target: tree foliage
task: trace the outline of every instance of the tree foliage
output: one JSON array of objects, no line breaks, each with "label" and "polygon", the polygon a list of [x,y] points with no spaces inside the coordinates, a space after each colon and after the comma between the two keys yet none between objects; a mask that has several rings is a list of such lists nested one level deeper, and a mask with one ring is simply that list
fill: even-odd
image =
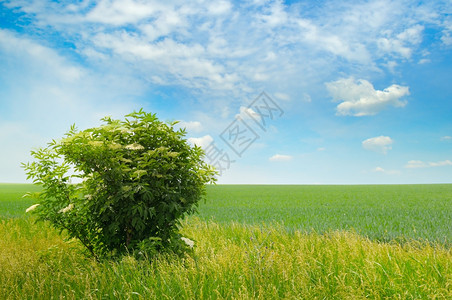
[{"label": "tree foliage", "polygon": [[[205,194],[205,184],[214,182],[216,171],[202,160],[204,153],[200,147],[191,147],[184,138],[186,133],[184,129],[176,131],[173,127],[176,123],[166,123],[159,121],[155,115],[140,110],[126,116],[124,120],[115,120],[108,117],[102,119],[104,125],[79,132],[74,125],[62,140],[49,143],[47,147],[31,152],[36,161],[23,165],[29,178],[33,178],[34,183],[42,185],[43,191],[34,195],[38,200],[39,206],[33,207],[40,220],[48,220],[57,228],[67,231],[70,237],[79,239],[92,255],[98,257],[140,250],[180,249],[184,245],[177,230],[184,215],[194,213],[200,200]],[[71,183],[77,178],[81,183]]]}]

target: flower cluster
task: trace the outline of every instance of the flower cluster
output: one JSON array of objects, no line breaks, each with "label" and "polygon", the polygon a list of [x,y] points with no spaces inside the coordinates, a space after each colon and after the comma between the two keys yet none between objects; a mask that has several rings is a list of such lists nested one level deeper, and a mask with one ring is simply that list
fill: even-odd
[{"label": "flower cluster", "polygon": [[181,237],[181,239],[189,248],[193,248],[194,246],[194,241],[191,240],[187,238],[183,237]]},{"label": "flower cluster", "polygon": [[70,204],[66,207],[60,210],[59,213],[65,213],[73,209],[74,205],[72,203]]},{"label": "flower cluster", "polygon": [[145,148],[142,145],[138,144],[132,144],[125,146],[126,149],[133,150],[142,150]]},{"label": "flower cluster", "polygon": [[26,209],[26,213],[30,212],[36,209],[40,204],[35,204]]}]

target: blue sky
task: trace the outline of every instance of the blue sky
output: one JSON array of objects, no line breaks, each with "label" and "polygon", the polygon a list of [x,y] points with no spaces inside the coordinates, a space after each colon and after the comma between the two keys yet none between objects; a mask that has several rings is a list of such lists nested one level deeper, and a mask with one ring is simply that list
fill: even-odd
[{"label": "blue sky", "polygon": [[188,130],[188,140],[209,150],[209,162],[223,168],[218,183],[305,184],[435,183],[452,182],[452,5],[450,1],[201,1],[82,0],[78,1],[0,1],[0,182],[25,182],[25,175],[19,164],[30,160],[29,151],[62,136],[74,122],[81,129],[99,125],[101,117],[108,115],[118,118],[141,107],[164,120],[179,120]]}]

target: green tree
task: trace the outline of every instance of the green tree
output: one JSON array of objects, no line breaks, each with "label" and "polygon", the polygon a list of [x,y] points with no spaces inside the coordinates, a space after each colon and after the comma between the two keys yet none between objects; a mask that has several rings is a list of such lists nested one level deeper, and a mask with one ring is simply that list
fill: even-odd
[{"label": "green tree", "polygon": [[[32,207],[39,220],[48,220],[56,228],[67,231],[71,238],[76,238],[97,258],[107,255],[129,253],[137,250],[160,251],[164,249],[183,250],[184,244],[178,231],[181,219],[187,214],[195,213],[199,201],[205,196],[205,184],[215,182],[216,170],[203,161],[204,151],[198,146],[191,147],[184,138],[186,133],[184,129],[175,131],[173,127],[177,122],[167,123],[159,121],[155,115],[141,110],[125,116],[125,120],[114,120],[108,117],[102,119],[104,125],[79,132],[74,125],[61,141],[53,141],[46,147],[31,152],[36,161],[23,165],[29,178],[36,184],[42,185],[42,192],[32,195],[38,199],[38,205]],[[76,178],[82,183],[72,183]]]}]

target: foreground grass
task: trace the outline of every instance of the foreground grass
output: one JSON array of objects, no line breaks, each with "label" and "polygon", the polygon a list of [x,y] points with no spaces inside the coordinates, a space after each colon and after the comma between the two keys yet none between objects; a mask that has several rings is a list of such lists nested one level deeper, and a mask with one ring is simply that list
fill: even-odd
[{"label": "foreground grass", "polygon": [[119,261],[98,263],[84,256],[77,242],[67,243],[53,230],[41,224],[34,224],[30,218],[17,218],[0,221],[0,299],[49,299],[53,298],[86,299],[268,299],[284,298],[289,299],[335,298],[448,299],[452,298],[452,251],[443,245],[425,244],[413,241],[403,244],[372,241],[352,232],[334,231],[323,234],[294,232],[288,233],[281,225],[246,225],[235,223],[219,224],[193,217],[185,221],[183,233],[196,241],[196,249],[183,259],[169,256],[158,256],[150,263],[126,257]]},{"label": "foreground grass", "polygon": [[193,252],[183,258],[162,255],[153,259],[151,263],[126,257],[119,261],[99,263],[85,256],[80,245],[74,241],[67,243],[58,233],[42,223],[34,224],[29,216],[24,216],[24,210],[34,202],[21,197],[25,192],[39,189],[30,185],[0,185],[0,299],[49,299],[54,298],[89,299],[286,299],[339,298],[452,299],[452,221],[452,185],[356,186],[209,186],[207,202],[201,204],[199,217],[191,217],[184,222],[183,234],[197,242]]}]

